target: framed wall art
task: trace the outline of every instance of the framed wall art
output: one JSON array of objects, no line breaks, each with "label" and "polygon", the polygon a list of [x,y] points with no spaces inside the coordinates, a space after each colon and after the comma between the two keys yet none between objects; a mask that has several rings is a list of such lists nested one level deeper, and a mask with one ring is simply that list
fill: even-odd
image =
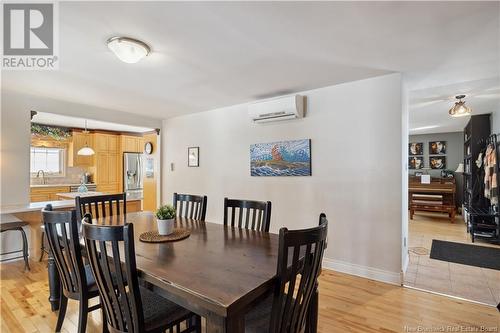
[{"label": "framed wall art", "polygon": [[310,139],[303,140],[298,140],[266,143],[252,144],[250,147],[250,160],[251,176],[311,176],[311,148]]},{"label": "framed wall art", "polygon": [[199,147],[188,147],[188,167],[199,167]]}]

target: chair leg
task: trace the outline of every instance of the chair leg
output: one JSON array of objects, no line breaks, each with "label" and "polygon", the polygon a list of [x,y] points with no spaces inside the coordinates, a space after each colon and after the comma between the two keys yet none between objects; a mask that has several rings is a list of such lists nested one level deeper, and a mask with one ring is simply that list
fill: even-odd
[{"label": "chair leg", "polygon": [[88,314],[88,300],[82,299],[79,302],[79,310],[78,329],[78,333],[85,333],[86,329]]},{"label": "chair leg", "polygon": [[28,244],[26,234],[23,228],[18,229],[20,230],[22,235],[23,241],[23,255],[25,263],[25,270],[30,270],[29,264],[28,251]]},{"label": "chair leg", "polygon": [[66,296],[65,297],[61,291],[61,293],[59,305],[59,309],[58,318],[55,331],[58,332],[60,332],[65,317],[67,306],[67,302],[68,300]]},{"label": "chair leg", "polygon": [[43,259],[45,252],[45,243],[44,241],[45,235],[44,231],[42,231],[41,236],[41,246],[40,251],[41,249],[41,254],[39,260],[40,263]]}]

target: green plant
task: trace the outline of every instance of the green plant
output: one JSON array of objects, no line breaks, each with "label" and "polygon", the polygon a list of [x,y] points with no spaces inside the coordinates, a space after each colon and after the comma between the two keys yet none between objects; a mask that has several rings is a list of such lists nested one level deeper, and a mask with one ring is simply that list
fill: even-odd
[{"label": "green plant", "polygon": [[32,135],[34,135],[44,137],[49,137],[55,140],[65,140],[70,137],[71,137],[71,133],[70,129],[63,127],[57,127],[49,126],[35,123],[31,123],[31,131]]},{"label": "green plant", "polygon": [[167,205],[164,205],[157,209],[155,215],[159,220],[164,220],[171,219],[175,218],[176,214],[176,209],[171,205]]}]

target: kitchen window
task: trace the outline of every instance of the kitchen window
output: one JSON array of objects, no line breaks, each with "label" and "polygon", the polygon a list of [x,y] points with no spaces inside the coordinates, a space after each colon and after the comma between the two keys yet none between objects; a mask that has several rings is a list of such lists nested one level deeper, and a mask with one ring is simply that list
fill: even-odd
[{"label": "kitchen window", "polygon": [[32,147],[31,146],[30,158],[31,156],[30,167],[30,172],[32,177],[36,177],[37,173],[42,169],[46,177],[63,177],[65,174],[65,149],[63,148]]}]

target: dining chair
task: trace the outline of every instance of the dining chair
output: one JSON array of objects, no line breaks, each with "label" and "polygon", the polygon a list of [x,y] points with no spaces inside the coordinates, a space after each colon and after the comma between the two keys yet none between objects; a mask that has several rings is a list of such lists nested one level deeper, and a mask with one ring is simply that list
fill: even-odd
[{"label": "dining chair", "polygon": [[60,296],[60,307],[55,331],[60,332],[66,313],[68,298],[79,301],[78,333],[84,333],[86,330],[87,318],[88,312],[101,308],[100,304],[89,307],[88,303],[90,299],[99,296],[97,287],[89,265],[84,265],[79,237],[79,223],[77,219],[75,210],[67,211],[52,211],[52,205],[47,205],[42,211],[43,222],[45,227],[45,235],[57,269],[60,277],[62,289]]},{"label": "dining chair", "polygon": [[277,270],[277,279],[273,295],[268,297],[249,312],[245,318],[245,332],[250,333],[266,332],[273,333],[284,333],[315,332],[316,324],[310,320],[315,318],[311,308],[311,302],[314,302],[314,295],[317,290],[317,280],[321,270],[321,263],[326,243],[328,221],[324,215],[317,227],[301,230],[289,230],[285,228],[280,228]]},{"label": "dining chair", "polygon": [[202,196],[187,194],[183,194],[173,193],[173,206],[176,208],[177,216],[201,221],[205,221],[206,212],[207,206],[207,196]]},{"label": "dining chair", "polygon": [[[124,332],[133,333],[174,331],[174,327],[177,333],[184,332],[201,332],[201,318],[193,313],[171,302],[159,295],[139,285],[135,254],[133,224],[117,225],[103,225],[91,224],[85,221],[83,223],[83,233],[90,263],[103,304],[106,320],[102,325],[107,325],[110,332]],[[182,322],[186,324],[184,330],[180,330]],[[120,258],[125,259],[122,265]],[[110,272],[114,271],[114,278]]]},{"label": "dining chair", "polygon": [[[224,198],[224,226],[229,224],[233,227],[236,227],[267,232],[269,232],[271,213],[271,202],[254,201],[246,200],[232,199]],[[236,216],[236,210],[238,210],[238,216]],[[229,210],[231,211],[229,217]]]},{"label": "dining chair", "polygon": [[75,198],[76,204],[77,214],[77,218],[80,222],[86,213],[90,213],[93,217],[97,218],[101,218],[118,215],[126,215],[126,193],[121,193],[119,194],[109,194],[93,196],[86,196],[84,197],[78,196]]}]

